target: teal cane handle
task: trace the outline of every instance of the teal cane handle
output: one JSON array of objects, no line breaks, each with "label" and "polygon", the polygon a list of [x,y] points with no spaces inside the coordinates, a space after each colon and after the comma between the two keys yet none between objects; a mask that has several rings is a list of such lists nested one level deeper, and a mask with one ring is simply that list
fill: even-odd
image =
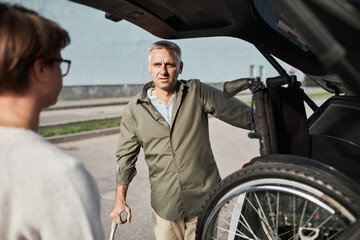
[{"label": "teal cane handle", "polygon": [[120,219],[122,222],[126,222],[127,220],[127,214],[128,216],[127,212],[124,212],[124,211],[120,213]]}]

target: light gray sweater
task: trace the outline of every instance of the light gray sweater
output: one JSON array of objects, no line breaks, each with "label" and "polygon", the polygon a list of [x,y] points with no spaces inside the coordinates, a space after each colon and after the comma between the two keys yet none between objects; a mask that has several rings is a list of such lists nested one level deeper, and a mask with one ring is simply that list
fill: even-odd
[{"label": "light gray sweater", "polygon": [[82,163],[49,143],[34,132],[24,129],[0,127],[0,240],[7,240],[26,239],[31,240],[40,239],[45,240],[49,239],[69,240],[104,239],[100,220],[100,207],[98,190],[95,182],[91,175],[86,171]]}]

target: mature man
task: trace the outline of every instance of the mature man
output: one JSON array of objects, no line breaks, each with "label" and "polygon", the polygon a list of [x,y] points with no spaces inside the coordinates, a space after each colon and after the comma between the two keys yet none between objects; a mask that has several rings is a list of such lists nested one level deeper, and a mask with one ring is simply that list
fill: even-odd
[{"label": "mature man", "polygon": [[118,215],[123,211],[127,211],[129,223],[131,219],[131,213],[126,201],[126,194],[129,184],[137,172],[135,166],[140,148],[144,149],[145,159],[149,167],[149,172],[151,187],[151,205],[153,209],[153,215],[155,235],[158,240],[171,239],[194,239],[197,218],[204,200],[209,192],[220,180],[218,169],[210,145],[208,125],[208,113],[228,123],[241,128],[251,129],[250,109],[246,104],[235,98],[228,99],[224,98],[222,92],[197,80],[178,80],[178,75],[182,73],[183,67],[180,48],[174,43],[167,41],[160,41],[153,44],[149,50],[148,70],[151,75],[152,81],[145,85],[140,93],[131,100],[123,113],[117,152],[117,162],[119,166],[116,179],[117,184],[116,203],[110,215],[115,222],[122,223]]}]

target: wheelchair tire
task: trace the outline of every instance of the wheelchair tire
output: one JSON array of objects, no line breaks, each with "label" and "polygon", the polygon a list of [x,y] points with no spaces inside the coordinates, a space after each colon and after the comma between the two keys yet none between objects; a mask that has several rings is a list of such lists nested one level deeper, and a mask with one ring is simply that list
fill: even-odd
[{"label": "wheelchair tire", "polygon": [[299,240],[341,239],[341,235],[350,227],[357,222],[360,214],[360,192],[350,185],[346,178],[339,177],[317,167],[288,162],[259,162],[240,170],[230,175],[217,185],[205,202],[197,223],[196,240],[222,239],[231,240],[249,239],[266,240],[282,240],[286,239]]}]

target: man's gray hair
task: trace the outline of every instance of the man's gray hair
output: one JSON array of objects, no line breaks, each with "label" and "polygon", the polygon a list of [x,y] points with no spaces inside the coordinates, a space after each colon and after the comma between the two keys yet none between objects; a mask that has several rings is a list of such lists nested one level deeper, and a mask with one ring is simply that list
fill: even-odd
[{"label": "man's gray hair", "polygon": [[149,55],[148,60],[150,63],[151,57],[151,52],[155,49],[166,49],[171,50],[174,54],[179,64],[182,60],[181,50],[180,47],[178,45],[172,42],[164,40],[163,40],[153,43],[149,48]]}]

